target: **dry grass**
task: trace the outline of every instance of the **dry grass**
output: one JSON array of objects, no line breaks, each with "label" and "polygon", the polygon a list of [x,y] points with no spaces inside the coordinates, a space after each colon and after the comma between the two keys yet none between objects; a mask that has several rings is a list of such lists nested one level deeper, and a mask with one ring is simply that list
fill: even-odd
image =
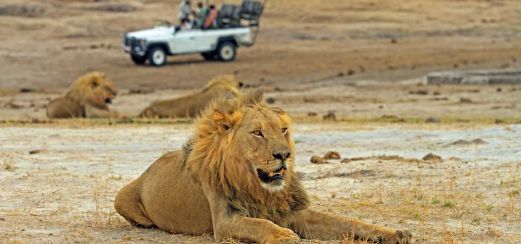
[{"label": "dry grass", "polygon": [[[426,170],[421,166],[416,167],[416,176],[408,186],[388,185],[382,189],[381,185],[370,187],[362,194],[339,198],[335,193],[334,202],[327,204],[327,208],[335,212],[352,212],[368,219],[392,219],[400,225],[406,225],[414,231],[419,243],[439,241],[443,243],[518,243],[521,239],[521,234],[510,231],[501,226],[510,226],[521,219],[521,199],[519,195],[519,183],[521,179],[521,173],[519,164],[513,164],[511,169],[485,173],[489,178],[478,178],[486,175],[473,174],[461,169],[456,170],[452,169]],[[458,162],[451,162],[450,166]],[[505,183],[508,179],[509,183]]]},{"label": "dry grass", "polygon": [[12,172],[16,170],[16,168],[13,164],[12,162],[7,159],[5,159],[2,165],[2,167],[4,170]]}]

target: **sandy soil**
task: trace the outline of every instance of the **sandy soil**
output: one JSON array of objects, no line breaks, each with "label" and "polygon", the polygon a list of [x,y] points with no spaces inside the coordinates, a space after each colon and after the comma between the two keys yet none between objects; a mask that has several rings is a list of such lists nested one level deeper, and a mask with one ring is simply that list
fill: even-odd
[{"label": "sandy soil", "polygon": [[[418,243],[460,242],[471,243],[516,243],[520,241],[521,202],[520,187],[521,175],[520,126],[431,126],[395,125],[373,126],[338,123],[334,125],[302,124],[296,127],[294,137],[297,147],[297,169],[314,202],[313,208],[333,213],[358,217],[375,223],[412,230]],[[113,201],[116,191],[143,172],[152,162],[165,152],[180,147],[190,134],[191,125],[149,126],[124,125],[116,126],[73,126],[4,126],[0,128],[0,140],[4,143],[0,149],[0,184],[4,186],[0,198],[0,242],[116,242],[212,242],[211,236],[196,237],[173,235],[156,230],[143,230],[132,227],[113,210]],[[311,155],[322,155],[330,149],[338,151],[349,163],[331,160],[326,165],[314,165],[308,162]],[[426,161],[421,159],[430,152],[442,157],[442,161]]]},{"label": "sandy soil", "polygon": [[346,74],[351,81],[363,79],[390,81],[417,77],[434,70],[445,69],[494,68],[520,67],[517,54],[521,51],[520,21],[518,17],[521,6],[515,1],[495,1],[475,0],[463,1],[441,0],[412,1],[398,0],[379,1],[353,0],[329,1],[312,0],[302,1],[297,0],[269,1],[262,23],[262,32],[257,44],[252,48],[239,50],[238,61],[231,63],[203,62],[199,55],[173,57],[168,66],[163,68],[136,67],[123,52],[120,43],[124,32],[152,26],[161,20],[175,21],[179,1],[163,0],[106,0],[102,1],[84,0],[4,0],[0,5],[0,35],[5,37],[0,44],[0,83],[3,88],[25,88],[49,90],[63,88],[76,78],[87,71],[98,70],[106,72],[122,88],[150,87],[154,89],[169,88],[192,88],[199,87],[215,74],[236,73],[242,78],[257,84],[286,86],[324,79],[341,73]]}]

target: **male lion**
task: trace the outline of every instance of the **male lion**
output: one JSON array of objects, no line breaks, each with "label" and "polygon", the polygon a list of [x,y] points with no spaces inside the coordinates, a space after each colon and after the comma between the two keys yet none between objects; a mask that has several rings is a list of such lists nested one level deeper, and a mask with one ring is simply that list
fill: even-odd
[{"label": "male lion", "polygon": [[141,112],[138,117],[174,118],[177,117],[195,117],[213,100],[228,93],[235,96],[239,93],[238,87],[239,89],[243,84],[236,80],[235,76],[231,75],[220,75],[222,76],[217,76],[210,80],[205,88],[193,94],[173,99],[155,101]]},{"label": "male lion", "polygon": [[79,78],[73,83],[65,96],[54,99],[48,104],[46,113],[48,118],[98,118],[119,117],[118,113],[109,111],[107,104],[110,104],[116,95],[116,91],[112,82],[108,79],[104,73],[96,72],[91,72]]},{"label": "male lion", "polygon": [[214,102],[203,112],[196,124],[196,131],[183,149],[165,154],[148,168],[142,175],[119,191],[115,200],[115,209],[132,224],[141,227],[157,227],[170,233],[200,234],[213,232],[216,241],[230,238],[267,243],[277,243],[298,242],[300,237],[326,240],[350,237],[386,243],[407,243],[410,237],[409,232],[369,224],[353,219],[317,212],[309,208],[309,199],[294,170],[294,145],[291,138],[291,122],[289,116],[281,109],[268,107],[262,100],[262,92],[252,92],[246,95]]}]

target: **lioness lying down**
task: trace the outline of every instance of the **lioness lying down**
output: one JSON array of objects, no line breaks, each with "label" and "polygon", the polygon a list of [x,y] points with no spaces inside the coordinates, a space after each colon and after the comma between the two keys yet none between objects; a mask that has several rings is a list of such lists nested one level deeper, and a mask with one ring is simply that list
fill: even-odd
[{"label": "lioness lying down", "polygon": [[237,81],[234,75],[221,75],[213,78],[208,82],[207,86],[198,92],[181,97],[172,99],[162,100],[155,101],[143,110],[137,117],[158,118],[177,118],[182,117],[191,118],[195,117],[206,108],[211,101],[226,94],[237,95],[239,92],[239,88],[243,85],[241,82]]},{"label": "lioness lying down", "polygon": [[192,137],[181,150],[165,154],[148,168],[142,175],[118,192],[115,202],[115,209],[132,224],[141,227],[157,227],[167,232],[193,234],[213,233],[216,240],[231,238],[266,243],[288,243],[298,242],[299,238],[320,239],[328,240],[332,239],[355,238],[387,243],[407,243],[410,237],[409,232],[368,224],[354,219],[317,212],[309,208],[309,199],[295,172],[294,157],[294,145],[291,138],[291,121],[287,114],[280,109],[269,107],[262,102],[262,93],[252,92],[246,95],[214,102],[203,112],[196,124],[196,130]]},{"label": "lioness lying down", "polygon": [[60,97],[53,100],[47,106],[46,114],[48,118],[99,118],[120,117],[119,113],[110,111],[107,104],[110,104],[115,97],[117,93],[112,82],[108,79],[104,73],[96,72],[91,72],[80,77],[72,84],[69,90],[64,97]]}]

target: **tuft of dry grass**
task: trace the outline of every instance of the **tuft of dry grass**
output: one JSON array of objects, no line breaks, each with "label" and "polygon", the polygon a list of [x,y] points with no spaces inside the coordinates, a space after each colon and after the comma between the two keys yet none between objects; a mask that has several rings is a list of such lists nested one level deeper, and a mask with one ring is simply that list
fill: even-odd
[{"label": "tuft of dry grass", "polygon": [[12,172],[16,170],[16,168],[13,164],[13,163],[7,160],[4,160],[3,165],[2,163],[2,168],[7,171]]}]

